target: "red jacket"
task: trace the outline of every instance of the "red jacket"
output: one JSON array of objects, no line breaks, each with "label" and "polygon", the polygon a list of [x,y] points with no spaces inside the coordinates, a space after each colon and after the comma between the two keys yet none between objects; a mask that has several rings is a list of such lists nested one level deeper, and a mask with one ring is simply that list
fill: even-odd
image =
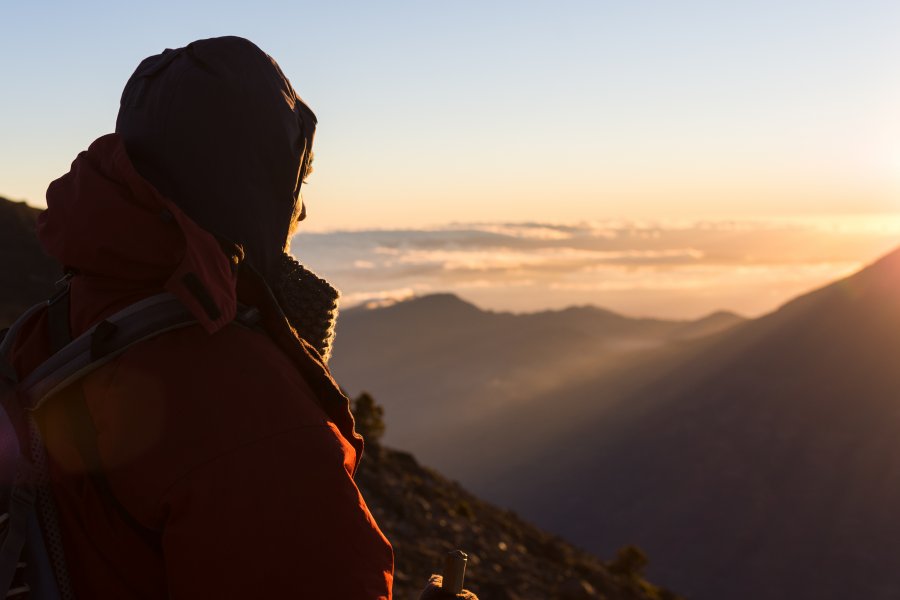
[{"label": "red jacket", "polygon": [[[295,336],[280,312],[266,305],[266,293],[209,235],[135,172],[117,135],[101,137],[74,161],[70,173],[51,184],[37,232],[47,253],[78,272],[71,282],[71,320],[73,336],[139,299],[167,289],[183,300],[201,324],[144,341],[80,381],[96,429],[101,462],[116,499],[140,524],[158,534],[159,548],[146,543],[91,483],[68,433],[60,403],[50,401],[40,416],[50,458],[52,489],[58,505],[65,550],[74,591],[82,599],[290,598],[360,600],[391,599],[393,551],[375,522],[353,480],[363,448],[346,404],[317,355]],[[49,355],[45,313],[40,313],[22,333],[12,356],[21,377]],[[262,307],[266,334],[231,324],[238,300]],[[183,281],[189,272],[199,279],[215,306],[204,306]]]}]

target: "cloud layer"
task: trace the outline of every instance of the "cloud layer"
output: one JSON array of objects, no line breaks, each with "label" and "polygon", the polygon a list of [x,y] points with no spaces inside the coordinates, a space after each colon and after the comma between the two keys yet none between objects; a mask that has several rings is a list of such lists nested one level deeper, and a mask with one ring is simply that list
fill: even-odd
[{"label": "cloud layer", "polygon": [[692,318],[723,308],[751,316],[770,311],[793,296],[846,275],[893,248],[900,240],[900,220],[877,218],[819,220],[748,221],[710,221],[658,223],[614,221],[568,225],[540,223],[489,223],[453,225],[425,230],[367,230],[300,234],[293,240],[292,251],[302,261],[343,290],[345,307],[363,303],[381,304],[427,293],[450,290],[488,309],[530,311],[589,303],[633,315]]}]

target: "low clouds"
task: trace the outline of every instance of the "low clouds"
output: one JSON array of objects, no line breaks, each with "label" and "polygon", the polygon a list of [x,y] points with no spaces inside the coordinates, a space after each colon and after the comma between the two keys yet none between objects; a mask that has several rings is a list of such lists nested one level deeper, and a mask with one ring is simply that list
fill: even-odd
[{"label": "low clouds", "polygon": [[397,261],[386,261],[384,266],[403,265],[428,265],[447,272],[470,273],[498,272],[508,275],[515,273],[546,271],[556,273],[584,271],[589,272],[610,265],[652,265],[692,263],[702,259],[703,253],[695,249],[649,250],[592,250],[564,247],[537,247],[530,250],[509,248],[498,246],[474,250],[466,249],[411,249],[404,251],[393,250]]},{"label": "low clouds", "polygon": [[850,273],[893,248],[900,238],[900,222],[878,220],[818,221],[719,221],[660,223],[614,221],[568,225],[537,223],[497,223],[453,225],[425,230],[380,230],[299,234],[291,246],[297,258],[336,284],[343,292],[344,306],[385,303],[432,292],[452,291],[484,307],[499,310],[529,311],[591,303],[628,314],[691,318],[723,308],[752,316],[771,310],[793,296]]}]

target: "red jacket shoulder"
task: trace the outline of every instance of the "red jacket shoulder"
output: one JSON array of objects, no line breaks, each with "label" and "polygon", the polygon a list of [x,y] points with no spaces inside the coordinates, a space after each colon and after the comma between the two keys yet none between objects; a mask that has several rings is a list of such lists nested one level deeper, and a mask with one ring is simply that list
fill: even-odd
[{"label": "red jacket shoulder", "polygon": [[[159,494],[175,480],[206,462],[245,446],[285,432],[307,428],[322,428],[332,432],[325,413],[318,405],[314,394],[288,358],[263,334],[233,324],[210,336],[198,326],[164,334],[136,345],[114,361],[85,378],[83,384],[86,399],[97,429],[101,456],[108,466],[129,465],[144,478],[143,489],[151,485],[148,474],[156,474],[154,487]],[[354,459],[343,455],[354,450],[335,437],[321,452],[340,452],[341,459]]]}]

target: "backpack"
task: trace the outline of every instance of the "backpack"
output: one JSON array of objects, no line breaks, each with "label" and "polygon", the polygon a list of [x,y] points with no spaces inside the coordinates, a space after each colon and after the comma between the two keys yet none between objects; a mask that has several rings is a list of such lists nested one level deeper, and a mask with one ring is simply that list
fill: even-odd
[{"label": "backpack", "polygon": [[[9,328],[0,334],[0,597],[39,600],[74,600],[67,570],[55,505],[49,486],[46,450],[33,413],[47,402],[65,402],[73,437],[91,480],[102,497],[118,511],[128,525],[137,530],[148,543],[158,545],[157,535],[141,526],[114,497],[102,471],[96,444],[96,435],[80,386],[71,384],[124,352],[133,345],[166,332],[196,324],[196,319],[173,294],[164,293],[146,298],[112,315],[73,340],[69,336],[68,309],[68,290],[68,286],[52,298],[29,309]],[[22,326],[42,310],[46,310],[53,354],[24,378],[20,378],[11,364],[10,352]],[[239,307],[238,322],[251,327],[259,313],[255,308]]]}]

